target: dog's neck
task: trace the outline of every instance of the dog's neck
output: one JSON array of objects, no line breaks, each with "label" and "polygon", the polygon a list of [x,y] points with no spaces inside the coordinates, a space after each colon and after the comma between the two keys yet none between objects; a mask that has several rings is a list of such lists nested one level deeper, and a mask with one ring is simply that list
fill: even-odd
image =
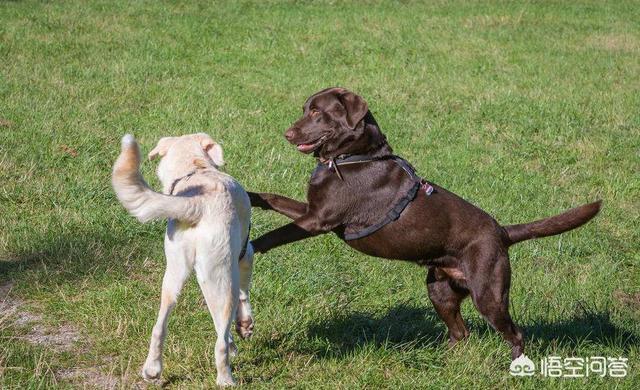
[{"label": "dog's neck", "polygon": [[168,194],[174,189],[178,182],[193,175],[198,172],[213,171],[217,171],[216,167],[204,153],[200,154],[194,153],[190,153],[183,151],[176,151],[171,154],[171,150],[162,160],[158,167],[157,174],[162,184],[163,189],[163,193]]},{"label": "dog's neck", "polygon": [[318,155],[316,156],[320,162],[325,163],[331,160],[342,157],[347,157],[353,155],[361,155],[373,158],[392,155],[393,151],[391,147],[387,142],[386,137],[381,131],[371,112],[368,112],[358,126],[362,126],[363,135],[345,150],[325,155]]},{"label": "dog's neck", "polygon": [[383,134],[373,116],[368,112],[364,119],[365,133],[369,140],[367,147],[364,153],[358,153],[367,155],[371,157],[379,157],[393,154],[393,151],[391,147],[388,143],[385,135]]}]

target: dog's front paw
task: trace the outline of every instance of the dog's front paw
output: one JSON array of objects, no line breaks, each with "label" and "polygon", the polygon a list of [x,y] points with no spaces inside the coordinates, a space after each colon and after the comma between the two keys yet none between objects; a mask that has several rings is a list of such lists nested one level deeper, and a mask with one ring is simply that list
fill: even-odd
[{"label": "dog's front paw", "polygon": [[157,383],[160,379],[162,368],[162,361],[146,361],[142,369],[141,374],[144,380],[150,382]]},{"label": "dog's front paw", "polygon": [[233,386],[237,385],[233,378],[229,375],[218,375],[217,379],[216,384],[221,387]]}]

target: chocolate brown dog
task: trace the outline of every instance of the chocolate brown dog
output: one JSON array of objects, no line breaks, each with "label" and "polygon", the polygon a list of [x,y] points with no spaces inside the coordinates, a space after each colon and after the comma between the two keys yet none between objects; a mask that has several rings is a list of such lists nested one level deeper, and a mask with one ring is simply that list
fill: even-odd
[{"label": "chocolate brown dog", "polygon": [[429,296],[437,312],[448,328],[450,345],[469,335],[460,313],[460,302],[470,295],[476,308],[512,347],[512,359],[518,358],[524,351],[523,333],[513,322],[509,313],[509,292],[511,276],[508,249],[512,244],[529,239],[554,235],[576,228],[593,218],[600,211],[601,201],[581,206],[552,217],[525,224],[502,226],[487,213],[439,186],[420,180],[409,163],[394,155],[366,103],[360,96],[341,88],[329,88],[314,94],[304,104],[303,115],[285,134],[286,139],[304,153],[314,153],[319,165],[311,176],[306,204],[277,194],[249,193],[252,206],[275,210],[295,221],[272,231],[253,241],[254,251],[264,253],[275,247],[309,237],[333,231],[350,246],[368,255],[415,262],[428,267],[427,281]]}]

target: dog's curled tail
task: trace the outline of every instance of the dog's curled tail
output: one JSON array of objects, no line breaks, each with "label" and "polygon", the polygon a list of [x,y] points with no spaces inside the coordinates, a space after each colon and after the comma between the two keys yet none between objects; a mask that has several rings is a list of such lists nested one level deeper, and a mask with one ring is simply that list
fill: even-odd
[{"label": "dog's curled tail", "polygon": [[597,215],[601,208],[602,200],[580,206],[566,211],[558,215],[529,223],[504,226],[506,232],[508,237],[508,246],[525,240],[555,235],[574,229],[584,224]]},{"label": "dog's curled tail", "polygon": [[170,218],[194,224],[200,220],[202,213],[202,205],[192,197],[166,195],[153,191],[144,180],[139,170],[141,159],[138,145],[132,134],[126,134],[122,139],[121,152],[113,167],[112,176],[112,185],[119,200],[126,209],[141,222],[146,222],[154,219],[165,218]]}]

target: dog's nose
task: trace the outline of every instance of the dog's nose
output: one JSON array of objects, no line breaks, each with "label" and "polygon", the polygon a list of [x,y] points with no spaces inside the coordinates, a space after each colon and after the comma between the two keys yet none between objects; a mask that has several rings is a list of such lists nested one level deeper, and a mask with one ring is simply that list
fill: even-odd
[{"label": "dog's nose", "polygon": [[287,130],[284,135],[287,140],[290,141],[295,137],[295,132],[293,128],[291,128]]}]

